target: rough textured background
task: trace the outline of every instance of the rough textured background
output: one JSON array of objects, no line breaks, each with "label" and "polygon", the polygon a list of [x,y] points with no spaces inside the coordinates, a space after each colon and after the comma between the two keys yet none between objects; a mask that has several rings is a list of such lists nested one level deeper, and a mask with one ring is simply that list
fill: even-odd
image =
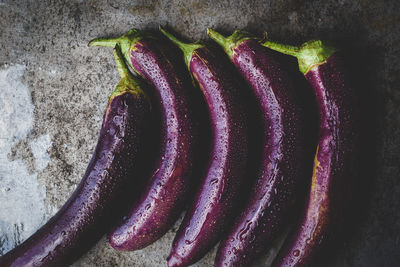
[{"label": "rough textured background", "polygon": [[[378,124],[371,123],[370,132],[377,133],[376,149],[373,145],[365,151],[375,156],[376,168],[364,178],[372,189],[365,215],[347,240],[330,260],[330,266],[400,266],[400,182],[400,102],[399,77],[400,9],[397,1],[332,0],[322,1],[283,0],[259,1],[182,1],[107,1],[24,1],[0,0],[0,232],[0,253],[4,253],[26,238],[56,212],[71,194],[84,172],[96,142],[107,98],[119,79],[114,65],[111,49],[86,47],[90,39],[102,36],[119,36],[132,27],[155,30],[159,24],[166,25],[190,40],[206,37],[205,27],[212,27],[226,34],[244,28],[260,34],[266,29],[270,38],[295,44],[313,38],[325,38],[351,48],[363,55],[364,79],[369,81],[366,90],[374,90],[376,107],[371,107],[377,115]],[[114,252],[103,239],[73,266],[164,266],[171,242],[178,224],[169,233],[156,243],[140,251],[125,253]],[[212,266],[214,250],[194,266]]]}]

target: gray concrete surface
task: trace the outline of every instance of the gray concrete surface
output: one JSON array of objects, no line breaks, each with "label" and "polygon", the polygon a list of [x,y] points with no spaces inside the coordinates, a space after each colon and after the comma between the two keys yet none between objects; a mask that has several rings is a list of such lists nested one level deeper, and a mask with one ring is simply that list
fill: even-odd
[{"label": "gray concrete surface", "polygon": [[[376,156],[374,169],[364,181],[373,183],[366,214],[329,262],[329,266],[400,266],[400,260],[400,169],[400,105],[399,74],[400,10],[397,1],[334,0],[320,1],[285,0],[257,1],[181,1],[102,1],[22,1],[0,0],[0,237],[0,253],[4,253],[25,239],[57,211],[67,199],[81,179],[95,145],[108,95],[119,80],[110,49],[87,48],[89,39],[102,36],[119,36],[132,27],[143,29],[156,29],[159,24],[166,25],[190,40],[206,37],[206,27],[212,27],[225,33],[244,28],[260,34],[267,30],[270,38],[294,44],[316,37],[332,40],[358,51],[364,51],[365,78],[376,93],[378,124],[371,124],[370,132],[377,132],[377,144],[366,152]],[[164,266],[177,225],[159,241],[140,251],[125,253],[116,252],[108,246],[104,238],[73,266]],[[214,250],[194,266],[212,266]],[[266,266],[265,261],[260,261],[256,266]]]}]

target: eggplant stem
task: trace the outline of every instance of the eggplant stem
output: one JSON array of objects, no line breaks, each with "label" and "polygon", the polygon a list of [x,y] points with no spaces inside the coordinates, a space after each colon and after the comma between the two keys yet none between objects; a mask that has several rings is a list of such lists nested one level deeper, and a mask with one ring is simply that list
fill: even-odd
[{"label": "eggplant stem", "polygon": [[336,50],[334,47],[320,40],[312,40],[303,44],[299,47],[289,45],[279,44],[274,42],[268,41],[262,43],[262,45],[271,49],[288,55],[295,56],[298,60],[299,68],[302,73],[305,74],[313,68],[324,63]]},{"label": "eggplant stem", "polygon": [[118,44],[120,44],[121,39],[119,38],[97,38],[92,40],[91,40],[88,45],[90,47],[96,46],[109,47],[114,47]]},{"label": "eggplant stem", "polygon": [[207,33],[209,37],[222,47],[229,57],[231,60],[233,55],[232,47],[234,44],[230,38],[226,37],[210,28],[207,28]]},{"label": "eggplant stem", "polygon": [[234,52],[235,48],[236,47],[241,43],[247,40],[258,40],[260,39],[254,36],[250,33],[246,31],[240,30],[235,30],[232,35],[231,34],[228,38],[219,33],[209,28],[208,27],[207,32],[208,36],[219,44],[224,50],[231,60],[233,59]]},{"label": "eggplant stem", "polygon": [[159,30],[169,39],[181,49],[183,50],[185,49],[187,44],[181,41],[171,34],[165,30],[160,26],[159,25]]},{"label": "eggplant stem", "polygon": [[132,75],[128,67],[125,62],[124,57],[121,50],[120,46],[118,43],[114,46],[113,53],[118,71],[121,77],[121,79],[124,78],[132,78]]},{"label": "eggplant stem", "polygon": [[193,54],[195,50],[204,46],[204,45],[197,43],[185,43],[181,41],[171,34],[165,30],[160,26],[159,25],[159,30],[170,40],[175,44],[183,51],[186,64],[190,71],[190,62]]},{"label": "eggplant stem", "polygon": [[271,49],[282,53],[285,54],[297,57],[299,56],[299,53],[300,47],[288,45],[281,44],[273,42],[266,40],[262,45]]},{"label": "eggplant stem", "polygon": [[143,94],[150,104],[150,111],[151,109],[151,102],[147,95],[142,89],[142,83],[136,78],[134,76],[130,71],[128,66],[125,60],[119,44],[116,44],[113,50],[113,53],[118,71],[120,75],[121,79],[120,81],[112,93],[109,98],[109,103],[115,97],[122,94],[126,92],[136,95]]},{"label": "eggplant stem", "polygon": [[111,47],[115,47],[115,45],[119,44],[120,46],[121,51],[125,58],[125,63],[129,65],[132,69],[136,71],[133,66],[130,59],[130,53],[131,47],[135,45],[137,42],[143,38],[147,37],[152,38],[148,34],[139,30],[135,29],[131,29],[125,34],[120,37],[114,38],[98,38],[94,39],[89,42],[88,46],[92,47],[94,46]]},{"label": "eggplant stem", "polygon": [[207,28],[207,32],[208,36],[212,39],[218,44],[224,47],[227,44],[225,43],[229,43],[229,39],[221,34],[217,32],[210,28]]}]

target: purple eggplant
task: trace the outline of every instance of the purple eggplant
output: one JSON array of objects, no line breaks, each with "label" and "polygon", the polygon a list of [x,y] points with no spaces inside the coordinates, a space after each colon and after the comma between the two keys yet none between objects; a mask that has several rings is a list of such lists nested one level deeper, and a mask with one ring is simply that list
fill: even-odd
[{"label": "purple eggplant", "polygon": [[277,44],[267,40],[263,45],[274,50],[297,57],[300,70],[312,86],[317,101],[319,112],[319,138],[314,161],[313,173],[305,210],[299,223],[284,245],[278,256],[272,266],[309,266],[314,263],[317,255],[329,244],[340,236],[345,222],[345,212],[349,195],[356,174],[357,158],[357,149],[359,117],[359,106],[356,96],[356,92],[351,83],[343,59],[335,49],[318,40],[307,42],[299,47]]},{"label": "purple eggplant", "polygon": [[234,226],[220,244],[216,257],[215,266],[247,266],[265,252],[274,240],[284,228],[287,220],[292,212],[296,198],[296,189],[304,180],[304,170],[307,165],[305,145],[307,131],[304,126],[305,115],[296,94],[292,79],[285,71],[282,63],[276,59],[274,52],[262,46],[257,38],[244,31],[235,31],[231,36],[227,38],[209,28],[208,35],[222,46],[236,67],[245,79],[249,83],[256,98],[262,114],[262,122],[263,139],[261,144],[263,147],[261,163],[258,172],[258,178],[244,211],[236,220]]},{"label": "purple eggplant", "polygon": [[64,206],[40,229],[24,242],[0,258],[0,266],[67,266],[87,251],[115,222],[122,195],[132,194],[125,189],[133,182],[139,182],[143,180],[140,159],[144,151],[142,144],[145,136],[145,126],[150,113],[150,105],[147,98],[142,90],[140,82],[132,76],[123,61],[121,52],[115,48],[114,53],[121,79],[118,85],[110,97],[97,145],[82,181]]},{"label": "purple eggplant", "polygon": [[162,115],[161,120],[161,142],[159,150],[159,156],[152,175],[139,201],[134,204],[124,220],[109,234],[109,243],[117,250],[135,250],[143,248],[157,240],[164,235],[178,218],[185,206],[190,186],[193,184],[194,176],[193,168],[196,154],[196,128],[190,108],[190,87],[184,82],[184,78],[180,73],[178,67],[173,62],[171,57],[162,46],[161,42],[141,31],[133,29],[120,38],[108,39],[96,39],[90,42],[89,46],[113,46],[118,43],[122,49],[125,59],[133,69],[154,86],[156,91],[152,94],[158,99],[154,102],[160,103],[159,109]]},{"label": "purple eggplant", "polygon": [[209,251],[219,240],[223,232],[230,223],[235,211],[237,199],[243,182],[247,160],[248,141],[247,136],[247,127],[245,120],[244,109],[240,100],[240,89],[239,84],[232,73],[224,65],[224,57],[220,57],[216,52],[199,43],[191,44],[184,44],[161,28],[159,29],[184,52],[185,61],[194,78],[198,83],[204,95],[209,111],[213,132],[213,146],[207,171],[193,204],[189,209],[175,237],[168,260],[168,267],[187,266],[197,261]]}]

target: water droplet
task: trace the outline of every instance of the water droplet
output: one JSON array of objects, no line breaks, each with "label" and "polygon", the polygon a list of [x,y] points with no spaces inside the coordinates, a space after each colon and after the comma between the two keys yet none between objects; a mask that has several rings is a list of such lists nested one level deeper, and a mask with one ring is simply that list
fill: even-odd
[{"label": "water droplet", "polygon": [[107,132],[111,135],[114,135],[115,133],[115,129],[114,128],[110,128]]},{"label": "water droplet", "polygon": [[121,123],[122,119],[121,116],[115,116],[113,119],[114,122],[118,124]]},{"label": "water droplet", "polygon": [[293,254],[296,258],[297,257],[300,255],[300,251],[296,249],[297,250],[294,250]]}]

